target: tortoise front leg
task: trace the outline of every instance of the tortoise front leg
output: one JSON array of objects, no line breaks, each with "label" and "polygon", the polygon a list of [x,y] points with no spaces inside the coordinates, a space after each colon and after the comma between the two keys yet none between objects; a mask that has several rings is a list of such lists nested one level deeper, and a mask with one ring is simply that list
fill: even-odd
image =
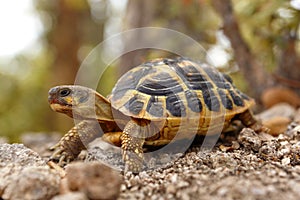
[{"label": "tortoise front leg", "polygon": [[84,120],[79,123],[71,129],[65,134],[57,144],[50,148],[50,150],[54,150],[55,151],[50,158],[50,160],[54,160],[59,162],[57,163],[62,166],[63,165],[68,163],[76,158],[83,149],[86,149],[86,145],[97,137],[99,137],[100,129],[99,130],[99,125],[97,121],[90,121]]},{"label": "tortoise front leg", "polygon": [[122,156],[123,160],[125,163],[125,172],[130,171],[134,173],[138,173],[142,169],[143,165],[143,150],[142,148],[145,141],[146,130],[145,126],[146,124],[132,120],[130,121],[129,121],[125,127],[121,136],[121,140]]}]

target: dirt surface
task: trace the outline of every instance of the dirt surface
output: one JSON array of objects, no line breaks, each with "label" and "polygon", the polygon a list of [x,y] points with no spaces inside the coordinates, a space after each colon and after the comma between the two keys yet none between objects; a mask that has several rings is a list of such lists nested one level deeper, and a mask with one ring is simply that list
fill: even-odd
[{"label": "dirt surface", "polygon": [[[267,111],[259,116],[263,121],[270,120],[277,121],[276,117],[284,117],[285,119],[276,130],[282,131],[281,135],[275,136],[263,133],[259,134],[245,127],[239,134],[222,134],[216,145],[211,149],[207,149],[196,143],[184,153],[177,152],[173,154],[163,153],[147,159],[145,170],[136,175],[130,173],[122,174],[123,167],[121,159],[120,149],[112,147],[98,140],[90,144],[88,152],[83,152],[79,157],[83,160],[66,166],[66,172],[62,169],[63,173],[51,170],[45,166],[44,160],[50,155],[46,148],[52,145],[57,138],[41,136],[37,137],[24,136],[24,143],[38,153],[24,147],[15,146],[16,150],[12,152],[12,145],[4,144],[0,145],[1,155],[1,161],[0,170],[11,169],[6,167],[9,163],[20,163],[13,165],[31,166],[42,169],[43,173],[28,171],[34,175],[43,177],[45,173],[50,174],[48,179],[39,187],[47,199],[61,200],[66,199],[101,199],[101,193],[111,194],[108,198],[121,200],[130,199],[245,199],[300,199],[300,111],[281,105]],[[0,182],[6,181],[5,189],[14,183],[6,177],[0,176]],[[16,199],[4,195],[5,190],[0,188],[1,199]],[[52,187],[55,181],[59,181],[60,188]],[[22,169],[19,173],[14,173],[17,178],[22,173],[28,173]],[[113,166],[115,170],[106,167],[100,162]],[[44,146],[44,148],[36,148],[36,146]],[[30,188],[31,191],[41,191]],[[12,154],[16,156],[12,160]],[[37,138],[38,142],[33,141]],[[64,176],[65,172],[69,175]]]},{"label": "dirt surface", "polygon": [[[125,175],[125,183],[121,189],[121,194],[120,199],[135,199],[139,198],[144,199],[300,199],[300,168],[299,164],[300,148],[300,142],[296,140],[285,137],[278,139],[266,139],[254,134],[251,129],[244,129],[238,140],[240,145],[238,149],[229,148],[231,151],[222,151],[219,147],[215,147],[212,151],[202,151],[198,148],[193,148],[181,158],[176,161],[172,166],[162,169],[146,172],[142,172],[139,176],[129,175]],[[250,145],[254,143],[254,148]]]}]

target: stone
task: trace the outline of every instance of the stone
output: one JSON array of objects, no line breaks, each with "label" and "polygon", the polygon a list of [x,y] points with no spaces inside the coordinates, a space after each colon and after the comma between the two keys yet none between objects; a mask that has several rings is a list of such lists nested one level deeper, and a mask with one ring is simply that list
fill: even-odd
[{"label": "stone", "polygon": [[106,166],[99,162],[82,163],[78,162],[79,163],[72,163],[67,166],[66,171],[66,176],[68,188],[72,191],[79,191],[84,193],[90,199],[115,199],[119,196],[121,184],[122,184],[122,179],[119,173],[107,166]]},{"label": "stone", "polygon": [[281,117],[292,118],[296,115],[295,114],[296,111],[294,107],[286,103],[280,103],[278,104],[277,104],[257,115],[256,116],[256,117],[264,122],[266,120],[272,119],[272,118],[280,116]]},{"label": "stone", "polygon": [[44,200],[50,199],[54,196],[59,193],[60,177],[56,171],[51,169],[47,166],[45,161],[35,152],[21,144],[0,144],[0,197],[3,199],[13,200],[18,199],[30,200],[34,199],[39,200],[39,199]]},{"label": "stone", "polygon": [[244,147],[248,149],[252,149],[254,151],[258,151],[262,145],[262,141],[257,133],[255,133],[252,129],[248,128],[244,128],[240,133],[238,137],[238,142],[244,146]]},{"label": "stone", "polygon": [[0,144],[8,143],[8,138],[4,137],[1,136],[0,139]]},{"label": "stone", "polygon": [[295,122],[290,123],[287,128],[287,132],[286,130],[285,135],[292,139],[294,139],[298,141],[300,141],[300,120],[299,122],[293,121]]},{"label": "stone", "polygon": [[273,106],[267,110],[257,115],[256,114],[257,119],[261,120],[264,126],[265,126],[270,129],[270,134],[274,136],[278,136],[280,134],[284,133],[287,129],[288,124],[291,123],[292,119],[295,117],[296,111],[294,107],[286,103],[280,103]]},{"label": "stone", "polygon": [[[5,175],[6,176],[1,178],[1,186],[0,190],[2,194],[1,197],[4,199],[9,199],[13,200],[17,199],[32,200],[32,199],[39,200],[45,200],[50,199],[54,196],[59,193],[59,189],[60,179],[59,175],[53,170],[46,166],[33,166],[25,167],[15,166],[10,170],[14,173],[9,173]],[[0,174],[5,174],[7,167],[0,169]]]},{"label": "stone", "polygon": [[88,200],[88,199],[84,193],[80,192],[70,192],[70,193],[58,195],[52,198],[51,200]]},{"label": "stone", "polygon": [[49,156],[54,152],[49,151],[49,148],[53,146],[60,140],[62,134],[56,133],[47,134],[45,133],[28,132],[21,135],[21,142],[26,146],[43,156]]},{"label": "stone", "polygon": [[268,108],[277,104],[284,102],[294,107],[299,107],[300,105],[300,97],[295,91],[297,90],[293,90],[287,87],[283,87],[282,85],[280,86],[276,86],[265,89],[261,97],[261,100],[264,106],[264,107]]},{"label": "stone", "polygon": [[21,144],[0,144],[0,168],[5,166],[9,164],[13,164],[17,166],[42,166],[46,165],[46,163],[39,155],[39,154]]},{"label": "stone", "polygon": [[277,116],[263,122],[263,125],[270,129],[269,134],[273,135],[274,136],[278,136],[280,134],[284,133],[287,129],[288,125],[290,124],[292,120],[289,118],[287,117]]},{"label": "stone", "polygon": [[96,138],[95,140],[88,145],[88,153],[85,160],[87,162],[95,161],[103,163],[112,167],[115,169],[120,171],[124,169],[124,164],[122,159],[121,148],[108,143],[102,140],[102,138]]},{"label": "stone", "polygon": [[300,109],[299,107],[295,113],[294,121],[297,122],[299,122],[300,124]]}]

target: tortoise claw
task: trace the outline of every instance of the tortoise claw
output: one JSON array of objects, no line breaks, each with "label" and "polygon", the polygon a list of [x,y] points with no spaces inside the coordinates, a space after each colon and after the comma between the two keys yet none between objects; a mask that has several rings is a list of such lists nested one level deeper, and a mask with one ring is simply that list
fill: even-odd
[{"label": "tortoise claw", "polygon": [[60,144],[58,143],[48,148],[49,151],[53,151],[58,148],[59,148]]},{"label": "tortoise claw", "polygon": [[64,162],[66,158],[66,157],[63,153],[59,159],[58,165],[59,164],[61,166],[65,164]]},{"label": "tortoise claw", "polygon": [[56,147],[54,150],[53,148],[53,152],[56,148],[57,150],[51,155],[52,160],[53,159],[54,159],[58,157],[60,157],[60,155],[64,152],[63,148],[58,148],[58,150]]},{"label": "tortoise claw", "polygon": [[70,163],[72,159],[73,161],[73,157],[67,153],[63,147],[60,146],[62,145],[57,144],[50,148],[50,150],[55,151],[51,156],[49,159],[49,161],[53,161],[57,163],[60,166],[64,166],[69,163]]}]

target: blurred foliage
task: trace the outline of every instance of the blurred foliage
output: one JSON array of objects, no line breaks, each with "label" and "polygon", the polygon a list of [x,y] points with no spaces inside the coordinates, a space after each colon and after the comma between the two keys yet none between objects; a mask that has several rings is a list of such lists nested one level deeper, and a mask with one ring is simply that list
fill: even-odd
[{"label": "blurred foliage", "polygon": [[[36,9],[44,26],[44,33],[40,41],[44,45],[39,54],[33,57],[29,54],[18,55],[9,62],[0,62],[0,134],[6,136],[15,141],[20,133],[31,131],[60,131],[64,132],[70,127],[70,123],[62,127],[56,124],[64,124],[67,120],[65,116],[58,120],[58,114],[51,111],[47,102],[47,93],[49,88],[58,82],[62,82],[66,80],[54,80],[58,73],[64,68],[54,66],[58,57],[57,52],[63,52],[55,48],[61,48],[50,39],[55,33],[59,19],[69,16],[67,12],[61,12],[59,1],[35,0]],[[287,33],[293,32],[298,35],[300,13],[289,6],[289,1],[283,0],[272,1],[268,0],[233,0],[234,7],[243,35],[250,47],[252,52],[259,57],[271,71],[277,64],[276,52],[280,51],[285,44],[283,39]],[[229,45],[220,44],[217,35],[223,32],[219,31],[221,21],[216,13],[212,8],[210,0],[171,0],[167,1],[156,1],[145,11],[152,12],[151,20],[145,26],[167,27],[186,34],[199,42],[207,49],[220,45],[224,51],[232,57],[232,51]],[[80,17],[74,17],[70,21],[81,25],[75,29],[66,29],[60,43],[69,35],[77,33],[78,44],[75,55],[66,59],[78,59],[79,63],[83,60],[92,48],[115,31],[116,22],[122,22],[122,18],[115,20],[116,13],[112,11],[112,2],[101,0],[63,0],[69,11],[80,13]],[[113,85],[117,79],[118,61],[116,61],[105,71],[98,85],[99,91],[105,95],[109,94]],[[163,52],[149,51],[140,59],[145,60],[152,57],[162,57],[167,55]],[[247,89],[240,76],[234,75],[238,85],[242,86],[243,90]],[[235,64],[230,58],[224,67],[234,68]],[[69,67],[69,72],[76,70],[79,66]],[[133,28],[126,26],[127,21],[123,18],[124,28]],[[64,46],[65,52],[71,47]]]},{"label": "blurred foliage", "polygon": [[[50,83],[47,79],[47,77],[49,66],[49,58],[46,53],[41,53],[41,55],[30,60],[28,57],[20,55],[15,58],[12,62],[6,64],[9,66],[10,70],[1,70],[4,72],[0,74],[1,97],[0,100],[0,135],[9,137],[13,141],[17,141],[19,134],[25,131],[39,131],[44,130],[47,125],[47,119],[50,112],[47,103],[47,96],[44,92],[48,90]],[[13,67],[14,71],[10,71]]]},{"label": "blurred foliage", "polygon": [[270,70],[277,66],[278,58],[278,51],[284,48],[285,42],[284,38],[289,34],[299,35],[300,12],[292,8],[289,1],[283,0],[272,1],[268,0],[242,0],[244,1],[235,0],[233,1],[235,8],[236,14],[239,21],[240,27],[243,35],[246,40],[252,51],[256,56],[260,58],[261,62]]},{"label": "blurred foliage", "polygon": [[182,1],[175,0],[171,0],[162,2],[157,4],[158,7],[155,13],[156,16],[158,16],[153,23],[154,26],[164,27],[168,27],[178,31],[186,34],[202,44],[206,48],[210,45],[216,43],[216,32],[218,29],[221,21],[210,5],[210,0],[180,0]]}]

